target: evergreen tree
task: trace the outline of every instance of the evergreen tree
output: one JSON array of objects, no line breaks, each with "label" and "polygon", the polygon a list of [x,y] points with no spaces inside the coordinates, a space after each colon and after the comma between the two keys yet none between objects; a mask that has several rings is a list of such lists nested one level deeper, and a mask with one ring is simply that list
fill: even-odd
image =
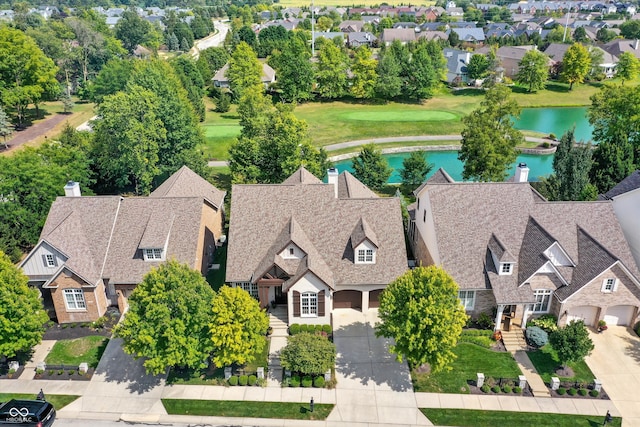
[{"label": "evergreen tree", "polygon": [[374,190],[380,190],[386,185],[387,181],[391,175],[392,171],[386,160],[382,155],[381,151],[376,149],[374,144],[367,144],[362,146],[361,150],[358,156],[353,158],[352,163],[352,167],[354,171],[353,175],[364,184],[368,187]]},{"label": "evergreen tree", "polygon": [[590,144],[576,144],[574,136],[574,128],[564,134],[559,142],[553,162],[553,167],[557,182],[557,193],[552,200],[581,200],[585,193],[586,187],[590,185],[589,174],[592,164],[592,150]]},{"label": "evergreen tree", "polygon": [[169,51],[176,51],[180,49],[180,43],[175,33],[170,33],[168,37],[167,38],[167,47]]},{"label": "evergreen tree", "polygon": [[634,150],[632,144],[623,137],[616,141],[604,141],[599,143],[593,153],[593,164],[590,173],[591,182],[595,185],[599,193],[604,194],[633,172],[637,168],[633,161],[634,157]]},{"label": "evergreen tree", "polygon": [[388,49],[381,51],[381,57],[378,62],[377,73],[378,76],[375,88],[375,92],[381,97],[385,99],[391,99],[400,95],[402,90],[402,80],[400,76],[401,71],[401,67],[396,58]]},{"label": "evergreen tree", "polygon": [[434,165],[430,163],[428,163],[425,157],[425,152],[414,152],[416,151],[410,153],[409,157],[405,158],[403,161],[403,167],[399,172],[402,179],[402,183],[405,193],[409,194],[425,181],[427,174],[433,169]]}]

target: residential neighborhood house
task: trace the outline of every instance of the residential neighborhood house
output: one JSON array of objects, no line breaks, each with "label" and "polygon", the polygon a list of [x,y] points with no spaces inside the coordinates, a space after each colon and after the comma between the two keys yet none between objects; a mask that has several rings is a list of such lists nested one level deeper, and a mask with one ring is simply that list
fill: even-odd
[{"label": "residential neighborhood house", "polygon": [[95,196],[82,196],[78,183],[70,182],[65,187],[65,196],[57,198],[52,205],[38,243],[20,265],[29,279],[29,283],[41,291],[46,308],[54,312],[59,323],[95,321],[102,316],[110,305],[118,305],[122,313],[126,305],[126,299],[147,272],[165,261],[174,259],[206,274],[212,261],[216,245],[222,234],[225,194],[185,166],[170,177],[147,197]]},{"label": "residential neighborhood house", "polygon": [[261,306],[265,307],[273,302],[287,306],[289,323],[330,324],[330,313],[336,308],[352,308],[364,311],[378,306],[379,296],[387,285],[406,271],[407,263],[400,199],[378,196],[348,172],[339,173],[334,169],[328,170],[328,183],[323,183],[304,168],[301,168],[281,184],[259,184],[233,185],[232,192],[227,259],[226,282],[244,289],[260,301]]}]

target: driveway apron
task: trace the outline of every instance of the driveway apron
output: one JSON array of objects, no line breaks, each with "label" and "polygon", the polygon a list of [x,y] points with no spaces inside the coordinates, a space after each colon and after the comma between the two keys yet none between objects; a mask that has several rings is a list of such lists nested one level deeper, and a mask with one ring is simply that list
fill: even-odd
[{"label": "driveway apron", "polygon": [[596,378],[600,380],[604,389],[623,418],[623,427],[640,426],[640,395],[638,391],[640,384],[640,338],[629,328],[622,326],[610,326],[607,330],[601,333],[590,332],[590,336],[594,343],[595,347],[591,355],[587,357],[586,361]]},{"label": "driveway apron", "polygon": [[336,392],[336,407],[327,420],[354,423],[376,423],[394,425],[433,425],[418,409],[407,364],[397,362],[394,356],[387,351],[391,340],[375,337],[374,325],[378,321],[377,310],[370,310],[366,313],[348,309],[338,309],[333,311],[334,342],[337,349],[336,372],[337,383]]}]

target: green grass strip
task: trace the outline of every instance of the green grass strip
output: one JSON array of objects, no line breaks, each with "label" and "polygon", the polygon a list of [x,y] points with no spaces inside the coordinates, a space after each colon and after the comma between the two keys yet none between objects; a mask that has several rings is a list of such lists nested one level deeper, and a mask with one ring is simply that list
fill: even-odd
[{"label": "green grass strip", "polygon": [[[471,427],[484,427],[507,426],[530,427],[550,426],[559,427],[589,427],[602,426],[606,414],[590,416],[567,414],[533,413],[527,412],[491,411],[479,410],[442,409],[420,409],[434,425],[448,426]],[[623,419],[619,417],[613,417],[612,422],[606,425],[610,427],[620,427]]]},{"label": "green grass strip", "polygon": [[314,412],[310,412],[308,403],[272,402],[237,401],[195,400],[185,399],[161,399],[168,414],[175,415],[186,415],[209,416],[287,419],[312,420],[324,420],[334,408],[334,404],[314,404]]},{"label": "green grass strip", "polygon": [[[52,403],[55,409],[59,410],[74,401],[80,397],[76,395],[50,395],[45,392],[46,400],[51,403]],[[5,402],[12,399],[27,400],[36,400],[36,394],[20,394],[4,393],[0,393],[0,402]]]}]

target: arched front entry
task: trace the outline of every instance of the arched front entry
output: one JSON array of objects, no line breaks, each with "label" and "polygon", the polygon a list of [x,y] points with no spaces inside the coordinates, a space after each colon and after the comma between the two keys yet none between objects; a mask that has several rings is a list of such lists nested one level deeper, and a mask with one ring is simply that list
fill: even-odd
[{"label": "arched front entry", "polygon": [[333,294],[333,308],[345,308],[362,309],[362,294],[360,291],[350,290],[345,290],[341,291],[338,291]]},{"label": "arched front entry", "polygon": [[374,308],[379,307],[379,299],[381,292],[382,294],[383,289],[378,289],[380,290],[374,290],[369,292],[369,308]]}]

